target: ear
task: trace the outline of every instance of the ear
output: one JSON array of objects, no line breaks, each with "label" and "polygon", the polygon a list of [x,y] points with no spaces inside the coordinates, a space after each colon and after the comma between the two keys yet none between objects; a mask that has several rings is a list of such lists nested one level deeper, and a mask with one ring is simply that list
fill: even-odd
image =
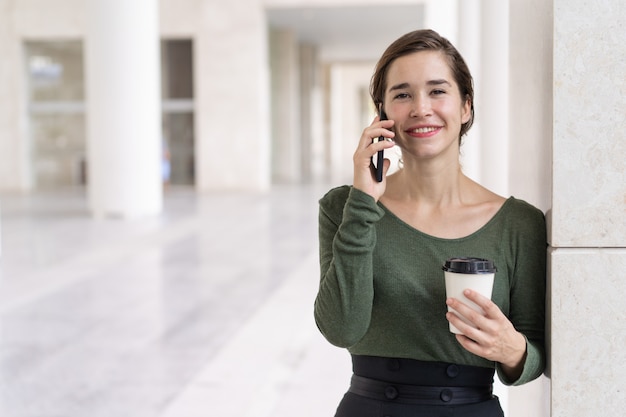
[{"label": "ear", "polygon": [[462,109],[462,124],[466,123],[470,120],[471,116],[471,112],[472,104],[471,99],[467,95],[466,99],[463,104]]}]

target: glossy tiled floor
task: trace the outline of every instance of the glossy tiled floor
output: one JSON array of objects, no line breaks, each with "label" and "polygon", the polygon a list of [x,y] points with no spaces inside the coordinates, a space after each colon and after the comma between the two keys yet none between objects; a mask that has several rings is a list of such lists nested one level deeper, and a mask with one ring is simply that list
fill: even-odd
[{"label": "glossy tiled floor", "polygon": [[312,317],[312,305],[318,281],[316,226],[318,199],[329,187],[277,187],[265,194],[220,193],[197,195],[190,189],[171,189],[166,192],[164,212],[158,217],[134,220],[90,219],[83,190],[68,190],[30,195],[0,195],[2,253],[0,257],[0,417],[193,417],[197,416],[278,417],[331,416],[349,380],[350,368],[348,353],[327,344],[316,330]]}]

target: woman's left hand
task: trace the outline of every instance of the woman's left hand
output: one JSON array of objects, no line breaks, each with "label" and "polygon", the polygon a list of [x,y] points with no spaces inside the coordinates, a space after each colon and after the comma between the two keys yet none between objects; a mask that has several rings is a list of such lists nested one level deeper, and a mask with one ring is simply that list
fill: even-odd
[{"label": "woman's left hand", "polygon": [[472,290],[468,289],[464,291],[465,297],[480,306],[485,313],[484,315],[474,310],[456,298],[448,298],[445,303],[472,324],[468,324],[453,312],[449,312],[445,315],[449,322],[464,334],[456,334],[457,340],[466,350],[483,358],[501,363],[503,370],[509,378],[515,380],[521,375],[526,355],[526,338],[516,330],[509,320],[494,302]]}]

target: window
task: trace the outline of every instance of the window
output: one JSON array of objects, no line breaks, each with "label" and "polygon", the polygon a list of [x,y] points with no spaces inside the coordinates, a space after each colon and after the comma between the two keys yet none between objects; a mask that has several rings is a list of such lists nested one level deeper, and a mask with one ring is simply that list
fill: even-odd
[{"label": "window", "polygon": [[25,49],[29,111],[30,145],[32,168],[32,180],[34,188],[45,188],[69,185],[86,184],[85,142],[86,129],[85,125],[84,84],[82,43],[78,41],[48,41],[46,42],[26,42]]}]

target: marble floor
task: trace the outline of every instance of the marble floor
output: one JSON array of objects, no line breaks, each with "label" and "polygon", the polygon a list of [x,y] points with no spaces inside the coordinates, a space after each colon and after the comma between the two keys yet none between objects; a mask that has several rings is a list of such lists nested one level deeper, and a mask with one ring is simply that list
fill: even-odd
[{"label": "marble floor", "polygon": [[163,213],[155,217],[131,220],[111,219],[94,220],[89,216],[84,190],[76,189],[20,195],[0,194],[0,417],[192,417],[199,416],[242,417],[331,416],[346,388],[350,373],[349,354],[326,343],[318,332],[312,319],[312,306],[318,279],[317,250],[317,201],[328,187],[309,186],[305,187],[276,187],[267,193],[211,193],[200,195],[185,187],[166,190]]}]

